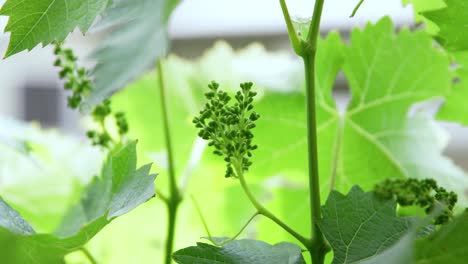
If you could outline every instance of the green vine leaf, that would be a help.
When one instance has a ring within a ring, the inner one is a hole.
[[[335,191],[331,193],[322,209],[322,218],[319,225],[324,235],[329,242],[334,252],[334,256],[333,263],[354,263],[378,254],[390,246],[405,234],[411,223],[406,219],[397,217],[396,212],[396,202],[393,200],[380,200],[371,192],[366,193],[356,185],[346,196]]]
[[[452,74],[449,69],[449,61],[444,53],[433,47],[431,36],[423,31],[410,32],[407,28],[396,34],[389,19],[385,18],[374,25],[369,24],[362,30],[356,29],[352,32],[350,44],[346,45],[338,38],[334,40],[332,36],[319,42],[317,62],[317,116],[319,165],[321,180],[322,197],[327,197],[330,186],[339,191],[347,190],[359,182],[363,189],[370,189],[378,182],[386,178],[434,178],[442,187],[455,191],[459,196],[461,205],[466,205],[468,180],[464,171],[442,154],[448,142],[447,135],[431,117],[419,112],[410,115],[410,109],[414,104],[438,97],[446,97],[451,88]],[[256,137],[259,148],[253,158],[252,178],[276,175],[278,184],[274,187],[274,195],[291,197],[283,194],[294,192],[298,206],[292,210],[287,202],[271,202],[268,208],[275,208],[284,214],[284,220],[293,226],[306,226],[308,216],[303,212],[308,206],[301,203],[309,195],[305,189],[301,189],[301,180],[307,171],[307,164],[305,116],[303,110],[304,94],[294,91],[286,95],[269,92],[254,106],[262,117],[257,124]],[[339,111],[331,94],[337,73],[342,68],[349,85],[352,98],[345,112]],[[272,226],[261,226],[259,233],[271,239],[278,234],[270,235]],[[288,180],[281,185],[281,175]],[[303,227],[302,233],[310,231]],[[275,136],[271,137],[271,131],[275,131]],[[435,142],[431,146],[426,142]],[[298,195],[302,191],[302,198]]]
[[[414,2],[416,12],[423,16],[429,25],[436,29],[431,31],[435,36],[435,39],[448,50],[453,59],[455,64],[459,66],[455,72],[453,88],[450,94],[447,96],[446,101],[438,113],[437,118],[445,121],[458,122],[464,125],[468,124],[467,116],[468,110],[465,106],[464,100],[468,95],[468,72],[467,68],[468,62],[468,2],[461,0],[432,0],[428,2],[419,0],[408,0]]]
[[[95,19],[105,8],[110,0],[90,0],[80,1],[58,0],[25,0],[23,1],[9,0],[0,8],[0,16],[9,16],[9,20],[4,32],[11,32],[11,39],[5,57],[9,57],[24,50],[30,50],[39,44],[45,46],[54,41],[62,42],[77,26],[84,34],[87,31]]]
[[[402,0],[403,4],[407,5],[411,3],[413,8],[415,20],[415,22],[424,22],[426,25],[426,30],[432,34],[436,34],[438,30],[438,29],[437,25],[428,19],[423,16],[422,13],[425,12],[440,9],[445,7],[446,6],[444,0]]]
[[[446,0],[402,0],[403,5],[413,4],[412,5],[413,9],[415,13],[420,13],[428,11],[430,11],[443,8],[446,6],[445,1]]]
[[[468,185],[466,174],[442,153],[448,141],[446,134],[430,117],[418,112],[410,115],[410,109],[414,104],[434,98],[446,96],[450,90],[452,74],[449,69],[449,61],[443,53],[433,47],[431,36],[423,31],[410,32],[406,28],[396,35],[389,19],[385,18],[375,24],[366,26],[363,30],[357,29],[352,32],[350,45],[345,45],[340,40],[331,36],[319,42],[317,62],[317,105],[319,166],[321,178],[322,196],[326,197],[331,186],[340,191],[347,190],[357,183],[362,183],[362,188],[369,189],[378,182],[386,178],[433,178],[442,186],[458,193],[462,204],[466,202],[465,190]],[[302,108],[304,97],[301,92],[293,92],[287,95],[270,93],[266,94],[255,106],[261,116],[256,129],[258,149],[253,159],[252,175],[287,175],[291,181],[303,179],[302,173],[306,172],[306,129],[304,125],[305,115]],[[339,111],[331,94],[337,73],[342,68],[349,85],[352,98],[344,114]],[[275,131],[276,137],[269,136],[271,131]],[[425,142],[436,142],[429,146]],[[425,153],[424,158],[417,153]]]
[[[437,36],[440,43],[449,50],[454,51],[464,50],[468,49],[468,2],[464,0],[445,0],[446,8],[438,10],[425,12],[422,15],[436,24],[439,29]]]
[[[466,98],[468,98],[468,49],[467,51],[459,52],[454,53],[453,55],[456,61],[460,66],[455,72],[456,78],[453,85],[453,89],[447,97],[445,102],[442,106],[437,114],[437,118],[441,120],[449,121],[453,122],[457,122],[463,125],[468,125],[468,107],[465,103]]]
[[[284,242],[273,245],[273,246],[261,241],[244,239],[242,240],[235,240],[227,243],[222,247],[218,247],[203,243],[197,243],[197,246],[190,247],[179,250],[173,254],[173,259],[180,264],[190,264],[194,263],[203,264],[221,263],[234,264],[243,264],[247,263],[252,264],[305,264],[305,261],[302,255],[301,248],[294,244]]]
[[[98,61],[92,73],[95,79],[95,87],[83,105],[84,110],[89,110],[139,76],[149,68],[154,65],[156,60],[161,57],[165,56],[169,49],[169,38],[167,30],[168,19],[171,13],[179,2],[179,0],[122,0],[114,1],[105,11],[102,19],[96,26],[95,30],[110,29],[111,31],[105,38],[100,46],[94,53],[92,57]]]
[[[419,102],[447,95],[451,87],[451,76],[448,59],[443,53],[433,47],[431,37],[423,31],[410,32],[406,28],[396,35],[389,19],[385,18],[374,25],[369,25],[363,30],[354,30],[351,36],[351,45],[346,49],[343,70],[349,83],[352,97],[345,114],[340,118],[341,122],[337,135],[340,145],[336,145],[336,174],[331,175],[338,190],[349,189],[353,183],[364,183],[363,189],[385,178],[433,178],[443,187],[456,191],[465,202],[464,191],[468,183],[465,173],[450,160],[441,154],[448,141],[435,123],[428,117],[421,113],[409,114],[410,107]],[[328,161],[320,164],[333,164],[329,155]],[[436,142],[430,146],[425,142]],[[425,153],[424,158],[418,153]]]
[[[2,263],[10,264],[25,263],[63,263],[63,257],[81,247],[115,218],[133,209],[154,196],[154,182],[156,175],[149,175],[150,164],[136,170],[136,141],[125,146],[111,154],[102,171],[102,178],[95,177],[85,190],[80,201],[69,210],[56,232],[49,234],[40,234],[35,232],[25,219],[2,199],[0,199],[0,246],[2,250]]]

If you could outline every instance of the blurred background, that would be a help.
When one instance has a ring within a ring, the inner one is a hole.
[[[85,139],[82,118],[77,112],[68,109],[66,103],[66,94],[58,77],[58,69],[53,66],[55,58],[50,47],[37,47],[29,53],[23,52],[5,60],[0,60],[0,143],[3,135],[13,134],[25,140],[33,139],[48,146],[54,146],[50,160],[61,164],[54,164],[50,170],[40,170],[41,174],[56,175],[65,172],[71,174],[85,182],[99,170],[101,153],[90,147]],[[235,49],[243,48],[253,42],[261,43],[268,51],[285,50],[292,58],[296,58],[290,47],[279,3],[273,0],[183,0],[171,18],[170,29],[172,52],[183,58],[191,59],[198,58],[218,40],[224,40]],[[376,21],[385,16],[390,16],[397,27],[406,26],[415,27],[412,5],[404,7],[399,0],[367,0],[354,18],[348,18],[359,0],[326,0],[321,30],[323,35],[332,30],[338,30],[343,38],[347,39],[353,27]],[[8,155],[0,146],[0,195],[9,194],[8,198],[14,205],[30,209],[31,214],[28,219],[34,218],[34,210],[29,203],[34,197],[48,195],[51,199],[42,201],[48,205],[51,217],[65,208],[52,197],[61,197],[59,193],[50,193],[54,186],[73,186],[74,182],[66,177],[49,177],[51,187],[39,190],[32,185],[31,189],[20,188],[7,182],[18,175],[29,175],[17,182],[22,184],[37,171],[33,161],[27,160],[18,161],[18,156]],[[454,124],[443,124],[452,139],[445,153],[453,159],[456,164],[468,170],[468,157],[465,152],[468,147],[468,129]],[[85,37],[78,31],[71,34],[65,46],[71,47],[81,59],[81,64],[91,66],[89,62],[83,59],[99,44],[102,36],[98,34],[89,34]],[[314,1],[306,0],[289,0],[290,12],[294,18],[300,20],[308,17],[312,12]],[[344,107],[349,98],[347,85],[343,76],[339,76],[334,88],[334,95],[339,105]],[[7,49],[9,34],[2,33],[7,21],[7,17],[0,17],[0,57]],[[148,225],[146,218],[137,217],[138,212],[127,217],[127,221],[132,221],[141,227]],[[56,221],[33,219],[37,223],[43,223],[42,229],[50,229],[58,222],[58,217]],[[123,231],[129,239],[149,232],[145,229],[134,235],[131,230]],[[70,188],[59,188],[61,194],[74,191]],[[38,127],[50,129],[46,134],[38,133]],[[32,128],[15,120],[30,122],[35,124]],[[27,199],[19,195],[26,190],[31,197]],[[155,247],[162,247],[161,240],[153,240]],[[148,217],[158,218],[159,216],[151,210]],[[197,219],[191,225],[200,226]],[[41,212],[43,218],[47,218],[45,213]],[[119,228],[117,222],[113,231]],[[0,6],[6,1],[0,0]]]
[[[172,41],[172,52],[185,58],[196,58],[213,45],[216,40],[225,40],[235,49],[241,48],[253,42],[259,42],[269,50],[289,50],[292,55],[278,1],[266,0],[251,1],[247,0],[184,0],[171,17],[170,30]],[[54,57],[50,48],[37,47],[29,53],[23,52],[0,62],[0,115],[26,121],[36,121],[44,127],[56,127],[68,133],[83,135],[79,123],[80,115],[66,107],[66,96],[57,77],[57,69],[53,67]],[[354,26],[376,21],[383,16],[390,16],[397,26],[414,25],[412,5],[404,7],[399,0],[385,1],[385,5],[379,0],[367,0],[354,18],[348,18],[358,1],[328,0],[325,5],[321,31],[325,33],[331,30],[338,30],[345,39]],[[445,124],[453,138],[446,152],[460,165],[468,169],[468,161],[463,156],[462,151],[468,144],[465,130],[458,126]],[[67,46],[72,47],[80,58],[85,58],[99,42],[101,36],[89,34],[84,38],[80,32],[73,32],[67,42]],[[313,7],[312,1],[306,0],[288,1],[291,14],[295,19],[308,18]],[[346,84],[341,77],[337,83],[337,95],[342,101],[346,99]],[[0,33],[0,55],[4,55],[8,42],[8,34]],[[0,17],[0,29],[5,28],[7,17]],[[0,0],[1,5],[6,0]]]

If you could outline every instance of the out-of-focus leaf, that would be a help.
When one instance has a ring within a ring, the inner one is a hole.
[[[95,80],[95,87],[87,99],[83,106],[84,110],[88,110],[141,75],[150,67],[153,66],[158,58],[165,56],[169,49],[169,38],[167,30],[168,21],[170,14],[176,6],[179,0],[116,0],[111,3],[104,13],[102,19],[97,25],[97,29],[110,29],[111,31],[104,39],[102,44],[94,53],[92,57],[98,61],[93,71],[93,75]]]
[[[154,194],[154,180],[157,175],[149,175],[149,165],[136,169],[136,143],[134,142],[118,150],[110,156],[104,167],[100,178],[96,177],[85,190],[79,203],[74,206],[64,218],[62,224],[54,234],[37,234],[23,218],[2,199],[0,201],[0,216],[4,216],[0,222],[0,246],[2,250],[2,263],[10,264],[43,263],[62,263],[65,255],[78,249],[86,243],[103,228],[115,218],[133,209],[140,204],[151,198]]]
[[[9,21],[4,32],[11,32],[11,37],[8,49],[4,57],[8,57],[24,50],[30,50],[39,44],[47,45],[54,41],[62,42],[77,26],[84,33],[88,30],[94,20],[105,8],[109,0],[62,1],[50,0],[25,0],[21,1],[9,0],[0,8],[0,16],[9,16]]]
[[[396,202],[392,200],[383,201],[379,199],[371,192],[366,193],[356,185],[346,196],[340,193],[335,191],[331,193],[322,209],[322,218],[319,225],[323,233],[333,250],[334,255],[333,264],[340,263],[354,263],[371,257],[378,254],[388,248],[402,237],[408,229],[410,222],[406,219],[397,217],[396,212]]]
[[[460,264],[465,263],[468,256],[468,252],[465,247],[468,241],[468,213],[466,212],[455,218],[452,222],[443,226],[436,232],[432,235],[418,240],[414,232],[411,231],[400,239],[400,240],[387,250],[373,257],[358,263],[365,264],[377,264],[381,263],[398,264],[443,264],[447,263]]]
[[[464,212],[463,214],[457,217],[451,222],[443,226],[434,234],[423,239],[416,241],[415,251],[416,264],[441,264],[445,263],[462,264],[468,259],[468,252],[465,247],[468,243],[468,212]]]
[[[2,144],[15,150],[25,155],[29,155],[31,150],[31,147],[29,143],[27,142],[19,140],[17,140],[9,136],[5,135],[5,136],[0,134],[0,144]]]
[[[379,264],[383,263],[388,264],[409,264],[414,263],[413,258],[413,248],[415,236],[411,231],[405,235],[397,242],[393,245],[379,254],[367,259],[357,262],[360,264]]]
[[[203,243],[197,243],[197,246],[190,247],[182,249],[174,253],[173,257],[176,262],[180,264],[190,264],[194,263],[203,264],[221,263],[234,264],[243,264],[247,263],[252,264],[305,264],[305,261],[302,255],[301,248],[293,244],[284,242],[272,246],[262,241],[250,240],[245,239],[243,240],[235,240],[227,243],[221,247],[218,247]]]
[[[260,44],[254,43],[243,49],[235,50],[225,42],[219,41],[200,58],[196,61],[195,65],[197,73],[194,77],[195,81],[205,90],[207,84],[215,77],[216,81],[220,83],[225,90],[237,90],[239,87],[239,80],[252,81],[256,90],[286,92],[297,91],[304,79],[303,68],[299,59],[284,51],[269,52]],[[329,53],[334,57],[339,56]],[[339,35],[334,33],[336,38]],[[340,50],[337,50],[338,55]]]
[[[30,149],[25,153],[0,143],[0,193],[7,199],[9,204],[24,216],[38,232],[50,232],[58,225],[66,210],[78,197],[84,186],[89,182],[93,175],[99,174],[99,170],[102,165],[103,154],[99,149],[95,148],[79,139],[59,132],[53,129],[42,129],[36,124],[25,123],[9,118],[0,117],[0,133],[10,140],[14,135],[14,142],[26,142]],[[21,146],[19,150],[27,150]]]

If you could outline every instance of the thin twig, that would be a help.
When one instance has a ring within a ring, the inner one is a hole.
[[[311,240],[301,235],[277,217],[267,209],[261,204],[257,200],[254,196],[245,180],[243,173],[239,166],[233,163],[236,173],[236,174],[240,181],[242,187],[245,193],[252,204],[257,209],[258,213],[270,219],[303,244],[306,248],[310,248]]]
[[[79,250],[84,254],[91,264],[97,264],[98,262],[96,260],[89,251],[89,250],[84,247],[79,248]]]
[[[191,195],[191,199],[198,214],[201,220],[205,230],[208,236],[208,238],[213,244],[217,246],[221,246],[225,244],[234,240],[241,235],[241,234],[253,220],[254,218],[260,214],[258,211],[254,213],[238,232],[232,237],[228,239],[227,239],[220,243],[214,240],[208,227],[208,225],[204,216],[198,203],[193,195]]]
[[[350,14],[350,18],[354,17],[357,12],[361,6],[363,4],[364,0],[360,0],[360,1],[354,9],[351,15]]]

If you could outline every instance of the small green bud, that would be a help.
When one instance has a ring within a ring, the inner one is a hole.
[[[82,98],[78,95],[75,94],[73,95],[69,97],[68,96],[67,102],[68,100],[68,106],[73,109],[79,108],[77,107],[80,105]]]
[[[57,55],[59,55],[62,51],[62,47],[61,49],[60,45],[56,44],[56,46],[54,50],[54,54]]]

